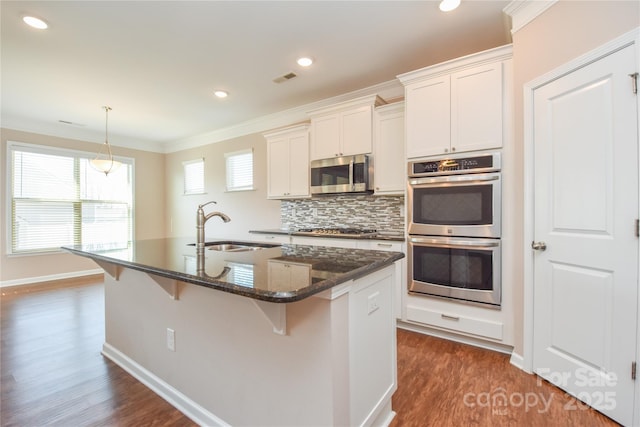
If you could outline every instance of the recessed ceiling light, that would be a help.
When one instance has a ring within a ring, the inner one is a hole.
[[[216,90],[215,92],[214,90],[214,95],[219,98],[225,98],[228,96],[228,92],[227,92],[223,90]]]
[[[34,28],[39,29],[46,29],[48,28],[48,24],[44,21],[38,18],[31,16],[23,16],[23,21],[28,25]]]
[[[302,66],[303,67],[307,67],[313,64],[313,59],[308,57],[302,57],[298,59],[297,60],[298,65]]]
[[[452,11],[453,10],[457,8],[460,4],[460,0],[442,0],[439,6],[440,10],[444,12]]]

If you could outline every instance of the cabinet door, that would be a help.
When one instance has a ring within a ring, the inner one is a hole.
[[[335,157],[340,155],[340,118],[338,114],[331,114],[333,115],[324,116],[312,119],[311,123],[312,129],[311,133],[312,137],[311,146],[311,160],[323,159],[328,158]]]
[[[380,112],[376,110],[375,119],[374,182],[375,194],[403,194],[406,185],[407,173],[405,165],[404,142],[404,113],[402,108],[396,108],[391,110],[387,107],[381,107]]]
[[[372,109],[369,105],[352,110],[343,112],[341,116],[342,120],[341,127],[342,125],[341,139],[342,147],[340,151],[340,155],[346,155],[367,154],[372,152]]]
[[[342,238],[326,238],[318,237],[296,236],[292,236],[292,244],[301,245],[322,246],[342,248],[356,248],[357,244],[357,240]]]
[[[450,79],[448,75],[406,86],[406,152],[408,158],[413,158],[445,153],[449,153],[450,143]]]
[[[280,138],[268,141],[268,198],[279,198],[286,195],[289,191],[289,143],[287,138]]]
[[[307,133],[301,135],[290,137],[289,142],[289,196],[307,196],[310,194],[309,181],[309,143]]]
[[[451,75],[451,150],[458,152],[502,147],[502,123],[503,117],[502,70],[503,64],[499,62],[462,71]]]
[[[311,283],[311,265],[290,263],[274,260],[268,260],[268,289],[274,291],[291,291],[292,288],[298,289],[307,286]]]

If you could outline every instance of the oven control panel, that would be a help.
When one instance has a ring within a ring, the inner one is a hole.
[[[494,171],[499,171],[501,167],[500,157],[500,153],[497,152],[467,157],[458,157],[438,158],[434,159],[410,162],[409,165],[409,176],[414,177],[444,175],[468,173],[476,173]]]

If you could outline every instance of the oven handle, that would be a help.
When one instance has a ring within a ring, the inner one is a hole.
[[[485,240],[480,239],[468,240],[457,239],[454,241],[434,238],[412,237],[408,240],[412,243],[423,244],[434,247],[449,248],[469,248],[473,249],[480,248],[493,248],[499,246],[499,241]]]
[[[409,180],[410,185],[414,186],[417,185],[440,184],[446,183],[451,184],[462,183],[466,184],[477,183],[482,183],[499,180],[499,174],[491,174],[489,175],[461,175],[441,177],[425,178],[418,178]]]

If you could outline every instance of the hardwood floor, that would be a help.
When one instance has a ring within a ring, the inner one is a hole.
[[[0,425],[8,427],[75,426],[191,426],[195,424],[154,393],[100,354],[104,338],[103,284],[99,282],[52,289],[39,288],[27,293],[2,293],[0,304]],[[593,410],[575,402],[560,390],[510,365],[509,356],[398,329],[398,390],[393,398],[393,408],[398,413],[391,426],[500,426],[504,425],[549,426],[615,426],[614,422]],[[494,405],[503,392],[508,403],[502,406]]]

